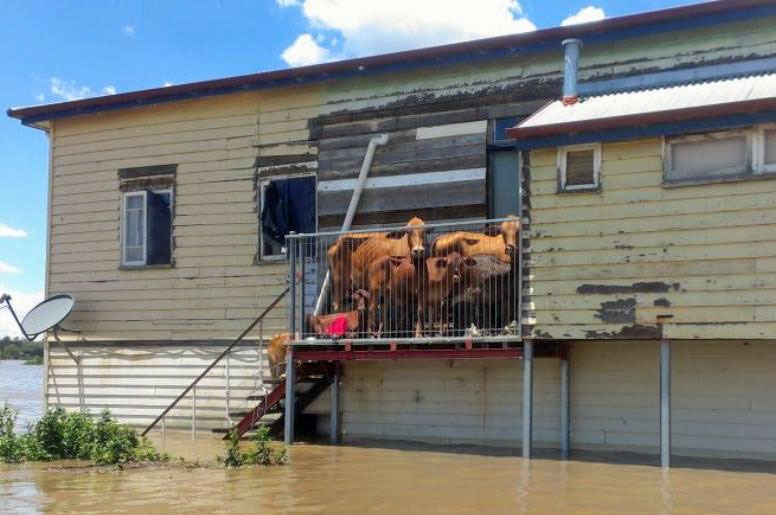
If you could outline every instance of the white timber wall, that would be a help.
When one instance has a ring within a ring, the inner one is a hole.
[[[343,437],[347,439],[386,439],[442,444],[470,444],[501,447],[520,446],[522,393],[522,361],[482,361],[438,361],[350,363],[345,368],[341,396]],[[673,449],[675,455],[727,458],[776,459],[776,350],[775,341],[674,341],[673,346],[672,385],[672,427]],[[600,451],[632,451],[657,455],[659,439],[659,385],[658,342],[643,341],[600,341],[596,342],[575,342],[571,347],[572,449]],[[560,434],[559,359],[538,357],[535,361],[534,406],[534,446],[558,449]],[[307,410],[328,417],[329,397],[326,393]],[[321,420],[320,429],[328,432],[328,422]]]
[[[674,341],[672,345],[672,439],[674,453],[681,455],[733,458],[776,459],[776,341]],[[659,396],[658,342],[591,342],[574,344],[571,351],[572,389],[572,447],[599,450],[630,450],[654,453],[658,452]]]
[[[145,427],[159,415],[224,349],[224,345],[210,345],[194,342],[161,345],[123,343],[119,345],[68,345],[68,349],[80,361],[80,367],[60,345],[52,343],[49,348],[49,370],[47,380],[47,401],[50,408],[61,407],[73,412],[84,409],[95,415],[107,407],[121,421],[136,427]],[[201,430],[230,427],[226,412],[244,411],[254,406],[257,401],[245,401],[246,397],[256,392],[259,377],[268,377],[270,373],[265,351],[260,353],[257,342],[248,342],[235,348],[228,358],[224,358],[196,387],[196,429]],[[194,411],[194,395],[190,392],[164,419],[166,428],[191,429]],[[233,417],[231,422],[238,423],[240,417]]]

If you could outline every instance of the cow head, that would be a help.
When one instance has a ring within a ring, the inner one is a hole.
[[[520,231],[520,221],[515,215],[509,215],[506,220],[499,225],[486,227],[484,233],[489,236],[500,236],[503,238],[506,252],[509,256],[514,256],[516,253],[518,248],[519,240],[518,236]]]
[[[424,221],[418,217],[414,217],[407,223],[407,230],[408,242],[410,250],[410,254],[413,259],[422,259],[425,254],[425,232]]]
[[[437,268],[450,283],[457,284],[462,280],[462,270],[463,258],[456,251],[444,257],[433,258],[433,266]]]
[[[363,289],[359,289],[354,292],[352,296],[353,304],[357,311],[362,312],[367,309],[367,303],[369,299],[370,295],[367,291]]]
[[[425,235],[426,231],[424,221],[417,217],[413,217],[408,223],[406,227],[386,233],[387,238],[396,239],[407,238],[407,242],[410,252],[410,256],[415,260],[422,259],[425,254]]]

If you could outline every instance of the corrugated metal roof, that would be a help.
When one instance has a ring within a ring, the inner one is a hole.
[[[654,89],[624,92],[583,98],[580,102],[567,106],[559,100],[549,104],[518,125],[518,138],[520,130],[551,126],[562,126],[622,117],[636,117],[658,113],[701,108],[776,98],[776,73],[703,82]]]

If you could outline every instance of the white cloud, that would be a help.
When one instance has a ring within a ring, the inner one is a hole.
[[[322,33],[332,36],[321,41],[328,41],[328,46],[316,42],[316,37],[311,34],[301,34],[294,43],[284,51],[283,57],[289,64],[296,65],[285,57],[303,57],[306,64],[334,58],[346,58],[463,41],[493,36],[532,31],[536,29],[535,25],[524,16],[520,4],[515,0],[481,0],[477,1],[421,0],[306,0],[295,2],[276,0],[280,6],[297,5],[308,22],[313,33],[319,37]]]
[[[4,273],[7,274],[20,274],[21,270],[9,264],[2,261],[0,261],[0,274]]]
[[[130,37],[135,35],[135,26],[130,24],[129,24],[122,27],[122,30],[125,35],[130,36]]]
[[[28,234],[25,230],[19,229],[14,228],[0,222],[0,237],[19,238],[24,238],[28,236]]]
[[[46,99],[46,97],[44,93],[40,93],[35,96],[36,101],[40,103],[44,103]]]
[[[562,26],[573,25],[603,20],[606,16],[604,11],[602,8],[593,6],[586,6],[578,11],[578,12],[565,18],[561,23]]]
[[[167,81],[161,86],[166,87],[170,87],[174,85],[174,83],[169,81]]]
[[[281,7],[286,7],[298,5],[300,4],[300,0],[276,0],[277,5]]]
[[[324,62],[331,59],[330,51],[317,43],[311,34],[306,33],[298,36],[294,43],[284,50],[281,56],[284,61],[291,66],[302,66]]]
[[[110,84],[106,86],[98,93],[93,90],[89,86],[77,84],[74,80],[67,80],[57,77],[50,78],[50,90],[53,95],[63,100],[68,101],[76,100],[101,95],[111,95],[116,94],[116,88]]]
[[[31,292],[25,292],[17,290],[6,290],[0,282],[0,294],[4,292],[8,294],[12,297],[11,301],[17,315],[21,320],[26,313],[39,302],[43,300],[43,291]],[[10,313],[7,309],[0,309],[0,337],[6,336],[17,337],[22,336],[17,326]]]

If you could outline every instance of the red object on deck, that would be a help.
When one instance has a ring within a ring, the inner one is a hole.
[[[327,334],[333,337],[342,337],[346,335],[348,331],[348,321],[346,316],[340,314],[332,323],[326,330]]]

